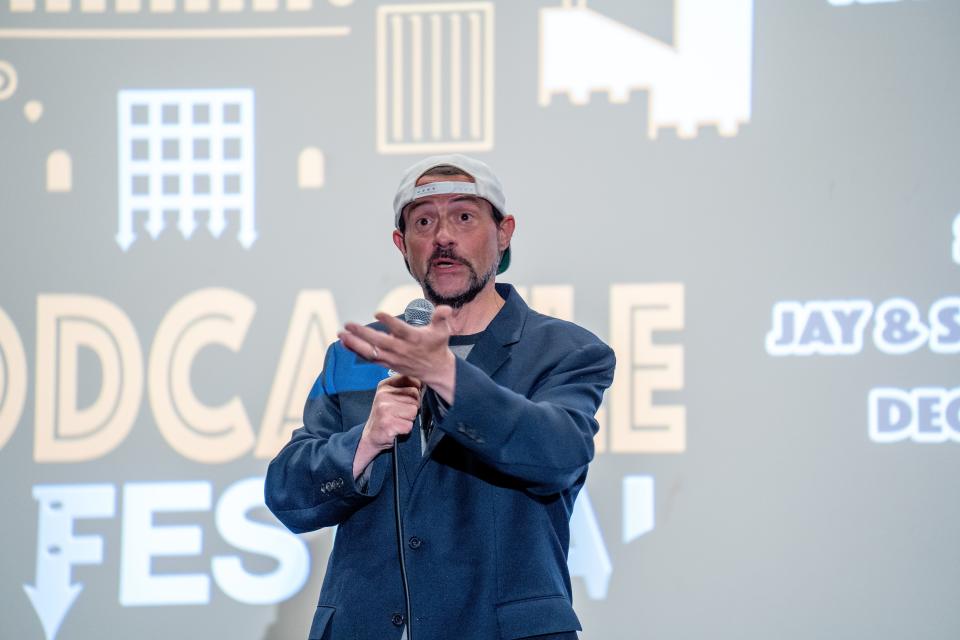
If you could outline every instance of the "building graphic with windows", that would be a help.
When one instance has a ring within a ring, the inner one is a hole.
[[[248,89],[224,89],[219,90],[122,90],[118,94],[119,188],[117,243],[125,252],[136,241],[135,220],[145,218],[148,235],[156,239],[174,218],[181,235],[189,239],[203,219],[213,237],[221,237],[229,219],[239,220],[238,241],[248,250],[257,238],[254,205],[254,93]]]

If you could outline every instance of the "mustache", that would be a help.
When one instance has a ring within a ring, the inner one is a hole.
[[[431,255],[429,261],[431,264],[434,260],[443,259],[457,262],[468,266],[472,266],[467,260],[457,255],[453,250],[445,248],[437,247]]]

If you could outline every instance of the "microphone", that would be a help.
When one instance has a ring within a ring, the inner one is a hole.
[[[435,308],[433,304],[427,300],[422,298],[418,298],[410,302],[404,311],[404,321],[408,324],[415,326],[425,326],[430,324]]]

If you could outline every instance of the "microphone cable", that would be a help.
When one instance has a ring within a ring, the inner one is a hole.
[[[406,622],[406,640],[413,640],[412,608],[405,556],[402,516],[400,501],[399,458],[399,446],[398,437],[394,436],[392,456],[393,463],[394,500],[395,520],[400,570],[404,594]],[[425,326],[430,323],[434,310],[434,305],[425,299],[417,299],[408,304],[404,312],[404,321],[408,324],[414,326]]]
[[[403,586],[406,618],[406,640],[413,640],[411,606],[411,600],[405,558],[403,526],[400,502],[398,436],[394,437],[392,456],[393,462],[394,505],[400,572]]]

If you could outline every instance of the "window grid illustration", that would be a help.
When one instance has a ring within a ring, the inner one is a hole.
[[[252,89],[224,89],[220,90],[124,90],[119,92],[119,208],[117,242],[125,252],[136,240],[136,221],[146,219],[145,229],[155,240],[174,219],[183,237],[190,238],[201,223],[216,237],[221,237],[229,221],[239,221],[238,241],[248,249],[256,239],[254,204],[254,98]]]

